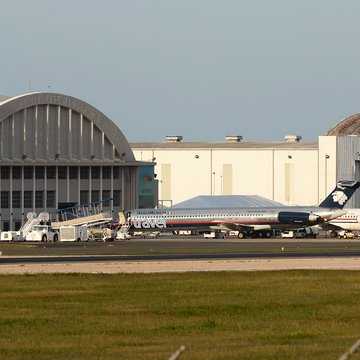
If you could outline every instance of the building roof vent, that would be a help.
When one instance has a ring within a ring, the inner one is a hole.
[[[225,136],[225,140],[228,142],[240,142],[242,140],[242,136],[238,135],[234,135],[236,136]]]
[[[298,142],[300,141],[302,137],[298,135],[286,135],[284,139],[285,139],[286,142]]]
[[[165,139],[166,142],[181,142],[183,139],[183,137],[181,136],[166,136]]]

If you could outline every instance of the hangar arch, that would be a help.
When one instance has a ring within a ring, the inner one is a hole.
[[[61,209],[87,204],[94,209],[89,212],[101,209],[111,213],[115,221],[119,212],[128,209],[145,206],[154,207],[155,195],[153,183],[154,171],[154,163],[136,161],[131,147],[120,129],[103,113],[87,103],[74,97],[58,93],[30,93],[12,97],[0,96],[0,230],[18,230],[25,220],[28,212],[38,213],[45,211],[55,215]],[[149,177],[152,181],[146,182]]]
[[[7,99],[2,98],[0,104],[0,160],[21,161],[63,161],[67,162],[78,161],[89,161],[114,162],[135,161],[133,153],[129,144],[120,129],[107,117],[101,112],[82,100],[69,96],[57,93],[31,93]]]
[[[356,135],[360,135],[360,114],[356,114],[349,116],[344,119],[338,123],[326,133],[329,136],[337,136]]]

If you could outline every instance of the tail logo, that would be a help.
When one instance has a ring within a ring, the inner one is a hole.
[[[336,191],[332,193],[333,202],[338,203],[343,206],[348,199],[344,192],[340,191]]]

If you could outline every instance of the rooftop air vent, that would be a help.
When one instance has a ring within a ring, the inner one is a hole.
[[[286,135],[285,137],[285,141],[288,142],[298,142],[300,141],[302,137],[298,135]]]
[[[165,139],[165,141],[170,142],[180,142],[184,139],[183,138],[182,136],[166,136]]]
[[[240,142],[242,140],[242,136],[238,135],[234,135],[236,136],[225,136],[225,140],[228,142]]]

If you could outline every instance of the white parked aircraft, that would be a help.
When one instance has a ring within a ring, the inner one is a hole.
[[[234,208],[190,209],[171,208],[165,209],[135,209],[126,213],[126,222],[123,226],[123,229],[131,234],[136,231],[176,231],[180,230],[201,231],[238,231],[240,238],[245,237],[253,231],[262,231],[266,237],[271,237],[271,229],[296,229],[325,223],[347,213],[342,209],[355,191],[360,186],[360,182],[344,180],[338,182],[337,186],[319,206],[305,207],[297,206]]]
[[[349,231],[360,231],[360,209],[344,209],[348,211],[339,217],[329,221],[320,225],[321,229],[331,231],[330,234],[331,237],[337,237],[338,232]]]

